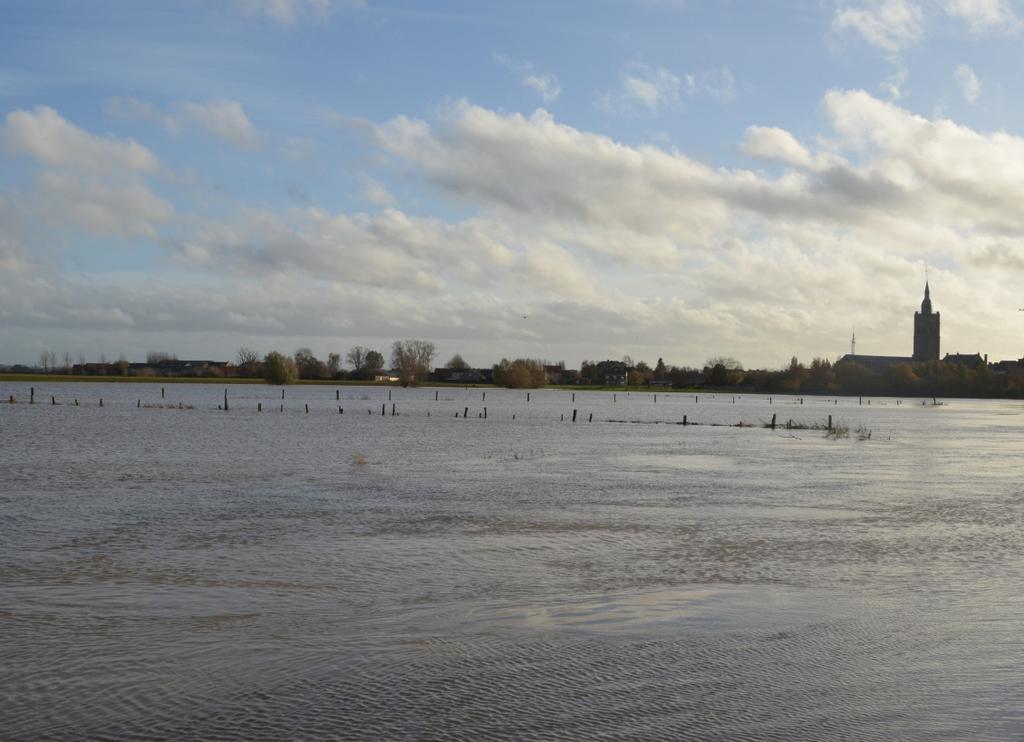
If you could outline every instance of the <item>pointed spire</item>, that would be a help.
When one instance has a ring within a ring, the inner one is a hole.
[[[921,306],[921,314],[932,314],[932,307],[930,297],[929,285],[927,279],[926,281],[924,299]]]

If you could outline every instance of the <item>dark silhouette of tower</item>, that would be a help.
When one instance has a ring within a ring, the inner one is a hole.
[[[932,311],[929,288],[927,281],[926,282],[924,297],[920,312],[915,312],[914,321],[914,333],[913,360],[919,362],[939,360],[940,344],[940,313]]]

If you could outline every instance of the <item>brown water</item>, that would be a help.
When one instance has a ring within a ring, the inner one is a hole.
[[[1018,739],[1024,736],[1024,484],[1021,480],[1024,405],[1014,402],[953,400],[937,407],[910,400],[797,401],[789,398],[653,395],[544,392],[454,390],[396,390],[361,388],[289,387],[283,413],[278,387],[230,387],[231,411],[217,411],[223,388],[195,385],[150,385],[36,384],[36,405],[28,405],[28,384],[2,384],[0,411],[0,735],[4,738],[261,738]],[[605,421],[759,423],[772,416],[822,423],[828,414],[851,429],[850,437],[829,441],[822,431],[616,423]]]

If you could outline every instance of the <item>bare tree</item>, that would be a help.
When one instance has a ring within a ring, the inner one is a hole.
[[[39,366],[43,372],[49,372],[49,364],[50,354],[48,350],[44,350],[40,352],[39,359]]]
[[[260,359],[258,353],[254,350],[245,346],[241,346],[237,352],[237,365],[240,375],[247,377],[254,377],[259,375],[260,369]]]
[[[392,348],[392,367],[398,373],[399,379],[403,386],[415,385],[429,376],[433,359],[436,354],[436,348],[432,342],[421,340],[407,340],[403,341],[394,341]]]
[[[346,360],[353,370],[357,372],[361,370],[365,362],[365,359],[368,349],[362,346],[357,345],[350,349],[346,355]]]
[[[53,351],[49,351],[47,359],[48,363],[48,366],[51,371],[55,371],[57,366],[57,354]]]

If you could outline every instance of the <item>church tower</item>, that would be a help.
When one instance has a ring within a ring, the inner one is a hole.
[[[929,288],[926,280],[925,293],[920,312],[915,312],[914,321],[914,335],[913,360],[919,362],[939,360],[940,313],[932,311]]]

